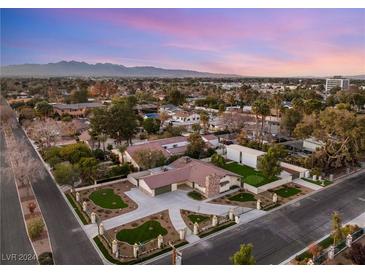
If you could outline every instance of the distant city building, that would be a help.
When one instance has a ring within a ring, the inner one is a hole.
[[[326,92],[328,92],[332,89],[336,87],[338,87],[342,89],[342,90],[346,90],[349,89],[350,84],[350,80],[348,79],[343,78],[339,76],[336,76],[332,78],[327,78],[326,81]]]

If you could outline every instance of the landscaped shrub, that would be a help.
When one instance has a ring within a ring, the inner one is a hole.
[[[113,166],[108,172],[108,177],[125,176],[129,174],[130,170],[130,165],[127,163],[126,163],[122,165]]]
[[[99,160],[101,161],[105,160],[105,155],[104,151],[98,148],[94,150],[93,149],[93,153],[92,151],[94,157]]]
[[[30,221],[27,226],[29,235],[32,240],[37,238],[40,236],[44,229],[44,224],[42,220],[43,219],[38,218]]]
[[[50,252],[45,252],[41,254],[40,254],[38,258],[39,264],[42,265],[52,265],[54,264],[53,257],[52,253]]]
[[[198,200],[203,200],[204,198],[204,196],[198,192],[196,191],[192,191],[187,194],[187,195],[193,199]]]

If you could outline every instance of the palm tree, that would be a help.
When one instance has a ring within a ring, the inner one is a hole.
[[[128,146],[127,144],[120,144],[122,145],[118,146],[118,149],[121,154],[122,160],[122,164],[124,164],[124,153],[126,150]]]
[[[105,152],[105,143],[107,140],[108,136],[106,134],[102,133],[99,135],[98,136],[98,140],[102,143],[103,147],[103,151]]]
[[[209,115],[205,112],[201,112],[200,115],[200,120],[203,125],[204,132],[206,131],[208,123],[209,123]]]
[[[252,109],[255,115],[256,119],[256,129],[258,132],[258,116],[261,116],[261,125],[259,142],[263,143],[263,135],[264,123],[267,116],[270,115],[270,107],[269,103],[265,100],[261,99],[257,99],[253,104]],[[257,136],[257,131],[256,134]]]

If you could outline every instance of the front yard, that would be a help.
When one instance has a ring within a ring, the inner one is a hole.
[[[301,191],[300,189],[295,187],[284,186],[274,191],[275,193],[281,197],[286,198],[293,196],[297,194],[301,193]]]
[[[266,177],[259,171],[255,170],[255,169],[245,165],[241,165],[235,162],[230,162],[232,163],[225,164],[223,168],[227,170],[235,173],[241,176],[244,182],[251,185],[255,187],[258,187],[272,182],[279,179],[278,177],[273,177],[275,178],[270,179]]]
[[[116,209],[128,207],[128,204],[125,203],[120,196],[115,194],[113,189],[107,188],[103,189],[97,190],[91,193],[89,197],[95,204],[103,208],[108,209]]]
[[[311,183],[321,186],[327,186],[331,184],[332,184],[332,182],[328,180],[320,180],[322,181],[318,180],[317,181],[307,178],[303,178],[301,179]]]

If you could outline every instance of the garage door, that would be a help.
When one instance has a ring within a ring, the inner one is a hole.
[[[171,192],[171,185],[168,185],[163,187],[157,188],[155,190],[155,195],[157,195],[162,194],[167,192]]]

